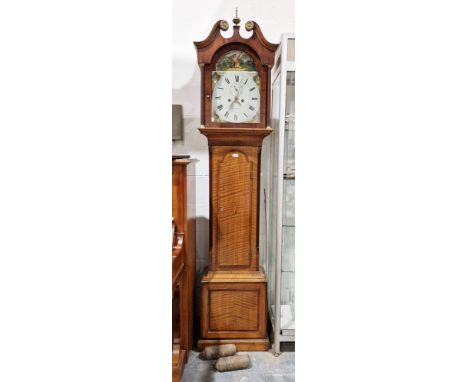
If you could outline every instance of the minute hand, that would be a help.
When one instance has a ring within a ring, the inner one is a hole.
[[[240,85],[237,93],[237,97],[239,97],[241,94],[241,92],[243,88],[246,83],[247,81],[248,83],[248,79],[243,83],[241,85],[241,87]]]

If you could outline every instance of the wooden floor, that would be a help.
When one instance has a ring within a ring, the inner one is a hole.
[[[295,382],[295,352],[284,352],[279,357],[275,357],[272,352],[245,352],[251,357],[252,366],[248,369],[221,373],[215,370],[212,366],[213,361],[207,361],[200,358],[198,352],[191,351],[188,362],[185,367],[182,382]]]

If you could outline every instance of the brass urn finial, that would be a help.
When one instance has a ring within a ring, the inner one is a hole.
[[[236,26],[241,23],[239,22],[241,21],[239,17],[238,16],[238,9],[236,6],[235,11],[235,17],[233,18],[233,22]]]

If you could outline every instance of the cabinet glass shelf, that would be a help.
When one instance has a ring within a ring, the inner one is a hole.
[[[272,133],[264,142],[262,151],[261,208],[260,237],[260,249],[262,256],[262,264],[266,270],[268,277],[268,301],[269,313],[274,333],[274,353],[280,353],[280,342],[290,342],[295,340],[295,80],[294,57],[294,35],[287,34],[282,36],[281,44],[276,54],[272,77],[272,110],[271,121]]]

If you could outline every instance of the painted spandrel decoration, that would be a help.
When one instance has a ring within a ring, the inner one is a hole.
[[[223,55],[218,61],[216,65],[216,71],[232,71],[230,70],[238,71],[242,70],[249,71],[256,71],[255,63],[251,57],[247,53],[237,50],[233,50]]]

